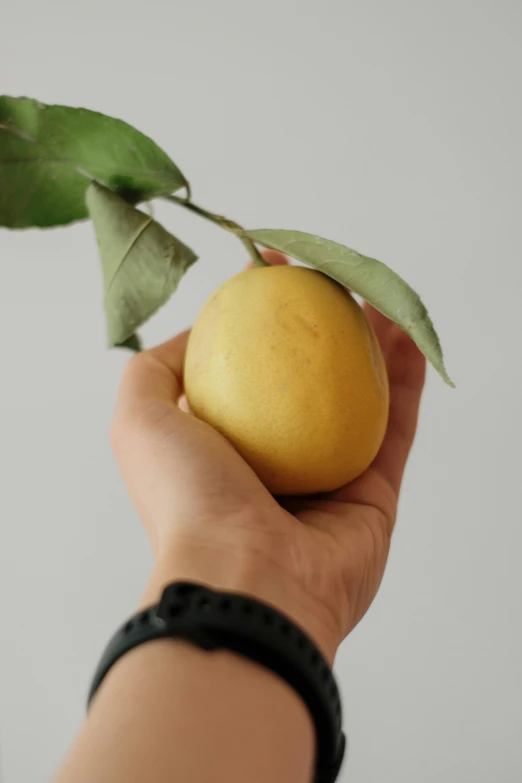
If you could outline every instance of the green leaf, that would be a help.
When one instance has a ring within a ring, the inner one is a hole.
[[[359,295],[396,324],[412,338],[422,352],[448,385],[454,386],[445,369],[440,342],[429,315],[419,296],[403,279],[384,264],[335,242],[313,235],[298,231],[261,229],[241,232],[240,236],[247,237],[265,247],[280,251],[322,272]]]
[[[139,335],[135,333],[126,340],[114,347],[126,348],[136,353],[141,352],[143,348]]]
[[[0,225],[14,228],[55,226],[86,218],[85,193],[91,181],[96,180],[118,193],[124,199],[132,203],[170,194],[188,185],[178,168],[153,141],[123,121],[85,109],[43,104],[31,99],[0,96]]]
[[[198,259],[194,253],[149,216],[130,205],[113,192],[96,183],[91,183],[87,191],[86,200],[89,213],[93,221],[101,256],[105,293],[105,307],[109,346],[125,345],[133,348],[136,344],[135,331],[169,299],[176,289],[184,273]]]

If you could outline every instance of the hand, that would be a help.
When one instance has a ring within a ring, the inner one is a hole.
[[[425,373],[425,360],[412,341],[395,325],[368,305],[364,307],[380,342],[387,365],[390,385],[390,419],[383,445],[373,464],[360,478],[335,492],[319,496],[275,500],[229,442],[216,431],[183,409],[183,364],[188,332],[131,359],[126,369],[119,396],[111,434],[114,451],[132,499],[148,533],[157,563],[142,602],[146,604],[157,600],[165,583],[177,579],[193,579],[221,589],[236,590],[255,596],[289,615],[315,640],[331,663],[340,642],[361,619],[373,601],[383,575],[396,516],[401,479],[414,436]],[[269,263],[286,263],[284,257],[270,251],[264,254]]]

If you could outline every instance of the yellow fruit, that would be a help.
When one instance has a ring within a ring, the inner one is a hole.
[[[302,494],[333,490],[357,477],[370,465],[382,443],[388,416],[388,379],[378,341],[360,306],[346,290],[321,273],[293,265],[250,269],[228,280],[210,297],[199,314],[190,337],[185,362],[185,389],[192,412],[222,433],[231,442],[273,494]]]

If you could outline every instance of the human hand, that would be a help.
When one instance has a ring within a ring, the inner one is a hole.
[[[154,603],[166,583],[175,579],[193,579],[220,589],[240,591],[266,601],[290,616],[313,638],[331,663],[339,644],[366,613],[382,580],[395,520],[402,475],[414,437],[425,374],[425,360],[413,342],[399,328],[366,304],[364,309],[379,339],[387,367],[390,386],[390,414],[387,432],[380,451],[370,468],[358,479],[335,492],[309,497],[274,499],[226,438],[183,409],[183,364],[188,332],[132,358],[126,368],[111,432],[113,447],[132,500],[148,532],[157,563],[142,602]],[[268,251],[264,257],[271,263],[286,263],[281,255]]]

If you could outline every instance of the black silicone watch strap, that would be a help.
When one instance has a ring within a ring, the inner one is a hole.
[[[94,676],[88,698],[90,702],[101,682],[113,664],[127,651],[150,640],[169,637],[186,639],[207,650],[223,648],[236,652],[267,667],[287,681],[300,695],[308,707],[314,721],[317,739],[317,758],[315,783],[333,783],[338,775],[345,749],[345,738],[341,730],[342,716],[339,692],[329,665],[311,639],[286,617],[271,607],[250,597],[232,593],[221,593],[198,584],[179,582],[165,587],[160,603],[134,616],[119,629],[108,644]]]

